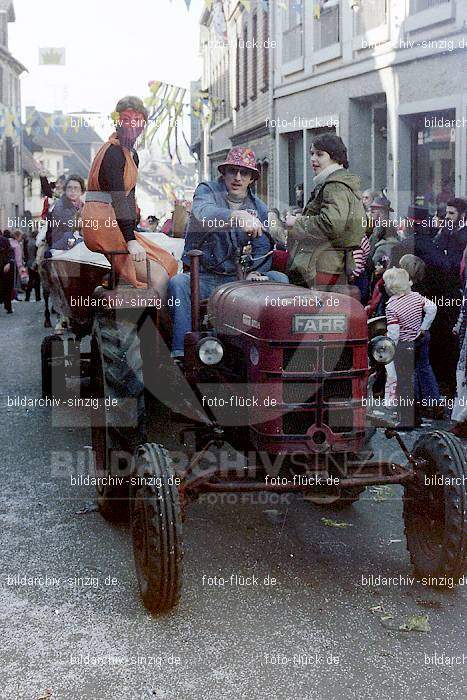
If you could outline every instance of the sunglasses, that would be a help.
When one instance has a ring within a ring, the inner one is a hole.
[[[236,176],[238,172],[240,173],[241,177],[245,177],[250,176],[252,175],[252,171],[246,168],[238,168],[230,166],[225,167],[225,174]]]

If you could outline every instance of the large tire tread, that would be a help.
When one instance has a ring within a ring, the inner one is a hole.
[[[144,387],[142,379],[142,363],[139,351],[139,342],[136,324],[126,319],[117,320],[106,314],[97,314],[93,330],[93,347],[92,360],[94,364],[93,379],[101,399],[118,399],[117,406],[108,406],[101,412],[100,419],[105,415],[105,464],[100,465],[100,471],[110,475],[110,451],[123,451],[131,455],[136,447],[145,440],[144,421],[145,412],[144,401]],[[100,512],[109,522],[118,522],[128,520],[129,514],[129,490],[127,481],[122,485],[106,486],[96,492]],[[103,439],[103,433],[93,431],[93,449],[97,452],[94,441]],[[134,401],[136,401],[136,414]]]
[[[139,534],[136,530],[142,526],[142,521],[148,526],[145,536],[147,544],[148,560],[147,570],[143,573],[136,564],[141,594],[146,608],[153,613],[166,613],[173,609],[179,602],[181,591],[183,550],[182,541],[182,517],[177,486],[168,484],[168,478],[175,475],[168,452],[159,445],[153,444],[146,444],[139,447],[136,472],[138,476],[159,478],[162,486],[150,485],[137,485],[132,488],[132,529],[135,564],[138,559],[138,550]],[[145,508],[145,518],[141,517],[141,508]],[[145,581],[141,581],[141,575],[145,575]]]
[[[42,398],[64,397],[66,391],[66,382],[65,365],[63,341],[59,335],[48,335],[43,340],[41,346],[41,364],[42,386]]]
[[[415,457],[431,457],[435,459],[437,467],[435,474],[445,477],[460,479],[462,484],[445,484],[443,488],[444,498],[444,541],[438,560],[429,561],[427,556],[420,554],[416,542],[419,533],[414,532],[413,514],[416,510],[417,484],[408,484],[406,496],[404,500],[404,518],[406,539],[412,565],[416,574],[423,577],[430,576],[437,579],[447,577],[458,581],[464,573],[467,550],[467,543],[465,530],[467,501],[466,496],[466,453],[460,440],[449,433],[438,430],[421,436],[416,442],[412,451]]]

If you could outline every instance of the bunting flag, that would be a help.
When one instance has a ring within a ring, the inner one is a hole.
[[[48,48],[39,48],[39,65],[65,65],[66,52],[65,48],[54,48],[50,47]]]
[[[0,131],[0,140],[5,136],[15,139],[19,139],[22,129],[29,136],[36,134],[43,134],[47,136],[51,131],[61,132],[65,134],[70,129],[76,133],[80,130],[80,125],[76,119],[68,115],[53,113],[55,114],[44,114],[33,110],[29,112],[24,123],[21,122],[20,114],[10,109],[0,105],[0,124],[2,128]]]
[[[11,138],[16,145],[19,142],[21,133],[21,122],[19,114],[11,110],[11,109],[0,106],[0,142],[6,137]]]
[[[224,0],[204,0],[204,4],[208,10],[213,10],[213,5],[220,4],[223,12],[224,11],[222,5]],[[241,6],[249,13],[251,9],[251,4],[252,0],[239,0]],[[260,0],[266,13],[269,9],[269,0]],[[188,11],[190,8],[191,0],[184,0]],[[278,4],[286,7],[285,3],[278,0]]]
[[[163,184],[162,182],[162,188],[168,199],[170,199],[174,197],[174,193],[172,185],[168,182],[164,182]]]
[[[227,40],[227,25],[223,5],[221,0],[215,0],[212,11],[212,22],[214,30],[219,39],[223,40]]]
[[[150,146],[159,134],[163,132],[161,146],[172,160],[174,154],[181,163],[179,144],[183,141],[189,149],[189,144],[183,129],[183,121],[188,117],[198,119],[202,128],[208,127],[212,124],[213,114],[221,102],[220,98],[210,96],[208,90],[198,90],[193,92],[188,100],[187,89],[158,80],[152,80],[148,84],[150,94],[145,98],[144,102],[149,111],[148,125],[143,137],[144,145]]]
[[[179,132],[182,131],[183,139],[186,141],[182,125],[184,117],[188,116],[187,111],[189,104],[186,98],[187,89],[178,86],[154,80],[149,82],[150,96],[145,99],[145,104],[149,111],[148,127],[144,135],[144,144],[150,146],[163,125],[166,129],[162,145],[163,151],[168,153],[171,160],[174,152],[177,158],[181,162],[179,150]],[[175,144],[172,150],[172,140]]]

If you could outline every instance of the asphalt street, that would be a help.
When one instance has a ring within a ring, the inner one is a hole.
[[[14,397],[41,397],[40,344],[46,332],[42,327],[42,305],[19,303],[10,317],[0,310],[1,464],[0,519],[1,554],[0,653],[0,697],[15,700],[98,700],[132,699],[199,700],[304,700],[413,698],[423,700],[457,700],[465,697],[465,615],[466,587],[444,591],[432,589],[413,579],[403,533],[401,488],[368,488],[358,503],[342,513],[316,507],[297,497],[208,497],[190,506],[184,526],[184,589],[179,608],[165,617],[152,617],[140,603],[128,526],[108,524],[95,509],[93,487],[74,485],[72,477],[86,472],[90,441],[89,410],[76,408],[64,414],[47,407],[11,406]],[[428,616],[429,632],[398,629],[415,615]],[[372,441],[376,455],[398,452],[379,431]],[[173,427],[163,423],[157,429],[162,444],[173,444]]]

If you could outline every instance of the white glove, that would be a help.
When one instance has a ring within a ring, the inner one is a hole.
[[[137,240],[131,240],[127,242],[127,247],[133,261],[136,262],[144,262],[146,259],[146,252],[144,248],[140,244]]]
[[[246,276],[246,280],[251,281],[259,282],[264,281],[269,281],[269,279],[266,275],[262,275],[260,272],[254,271],[252,272],[251,272]]]

